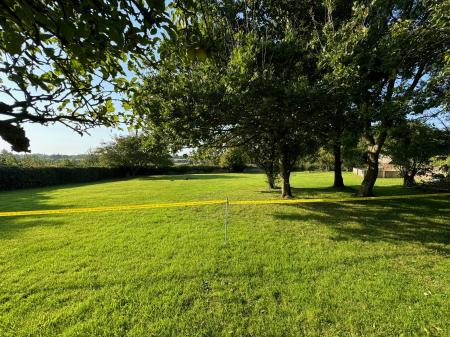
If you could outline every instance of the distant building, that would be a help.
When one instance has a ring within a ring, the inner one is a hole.
[[[392,164],[392,161],[390,157],[386,156],[381,156],[379,160],[378,177],[381,178],[396,178],[401,177],[400,171],[399,170],[396,166]],[[366,168],[353,168],[353,173],[362,177],[364,177],[365,174],[367,170]]]
[[[188,159],[182,158],[172,158],[173,161],[175,166],[180,165],[190,165],[190,161]]]

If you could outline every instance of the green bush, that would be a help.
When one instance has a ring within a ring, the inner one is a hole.
[[[90,167],[86,168],[72,167],[27,168],[12,167],[0,167],[0,190],[7,190],[40,187],[55,185],[89,182],[107,179],[124,178],[128,176],[129,168],[125,167],[117,168]],[[189,174],[202,173],[210,173],[223,171],[221,168],[213,166],[176,166],[174,167],[150,167],[141,169],[136,173],[139,175]]]
[[[220,159],[220,166],[227,169],[231,172],[242,172],[246,167],[248,161],[248,157],[242,149],[238,148],[231,148],[226,150],[223,154]]]
[[[124,176],[124,170],[120,168],[81,168],[63,167],[35,168],[5,167],[0,167],[0,190],[7,190],[14,189],[38,187],[71,183],[78,183],[94,181],[105,179],[117,178]]]

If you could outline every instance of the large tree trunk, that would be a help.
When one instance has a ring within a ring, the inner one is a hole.
[[[280,165],[279,165],[281,180],[281,193],[283,198],[292,198],[293,196],[291,191],[290,182],[290,173],[291,168],[290,166],[289,159],[286,155],[282,155],[282,157],[280,160]]]
[[[342,171],[341,150],[341,145],[338,143],[333,145],[334,161],[334,182],[333,187],[338,188],[343,188],[344,184],[342,175]]]
[[[387,131],[382,131],[376,140],[373,136],[366,137],[368,138],[370,144],[367,151],[367,163],[368,167],[366,172],[362,183],[358,193],[359,196],[368,197],[373,196],[373,188],[375,184],[376,180],[378,176],[378,172],[379,156],[383,145],[384,145],[387,135]]]
[[[361,186],[358,195],[366,197],[373,196],[373,188],[378,176],[378,167],[379,155],[387,137],[387,130],[393,127],[393,120],[391,117],[392,111],[382,109],[382,112],[385,116],[380,125],[382,130],[377,137],[374,136],[372,124],[370,120],[367,120],[367,127],[365,136],[369,143],[367,154],[367,161],[368,167]],[[394,92],[396,77],[397,78],[396,74],[392,74],[388,80],[384,102],[388,107]],[[415,78],[411,88],[414,88],[417,84],[421,76]],[[419,70],[418,74],[424,71],[423,70]],[[366,105],[365,110],[368,109]]]
[[[408,175],[410,174],[405,174],[403,178],[403,186],[406,187],[413,187],[415,184],[414,174]]]
[[[403,175],[403,186],[406,187],[413,187],[415,184],[415,176],[417,172],[417,169],[415,163],[414,163],[410,171],[406,169],[404,170]]]
[[[358,193],[358,195],[366,197],[373,196],[373,188],[375,183],[378,176],[378,170],[379,150],[375,149],[375,150],[372,149],[367,152],[367,160],[368,168],[364,176],[362,184]]]

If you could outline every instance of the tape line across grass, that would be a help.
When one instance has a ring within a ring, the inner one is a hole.
[[[0,217],[26,216],[41,215],[64,214],[79,213],[102,212],[109,212],[135,210],[164,208],[189,207],[226,204],[228,200],[208,200],[206,201],[176,202],[170,203],[161,203],[134,205],[106,206],[95,207],[55,209],[42,210],[20,211],[0,212]],[[385,200],[407,199],[433,197],[450,196],[450,193],[434,193],[432,194],[395,195],[393,196],[367,197],[328,198],[285,199],[265,200],[241,200],[229,201],[229,205],[255,205],[278,204],[291,204],[314,203],[338,203],[356,201]]]

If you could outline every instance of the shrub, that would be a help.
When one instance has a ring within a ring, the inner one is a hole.
[[[243,150],[239,148],[231,148],[226,150],[223,154],[220,159],[220,166],[227,169],[231,172],[242,172],[245,168],[248,161],[247,156]]]
[[[124,170],[120,168],[83,168],[63,167],[35,168],[5,167],[0,167],[0,190],[5,190],[46,186],[71,183],[77,183],[94,181],[104,179],[118,178],[124,176]]]
[[[130,170],[126,167],[115,168],[93,167],[82,168],[68,167],[29,168],[11,167],[0,167],[0,190],[7,190],[40,187],[65,184],[89,182],[107,179],[125,178]],[[174,167],[149,167],[140,169],[137,173],[139,175],[153,175],[199,173],[210,173],[224,171],[220,168],[215,166],[176,166]]]

